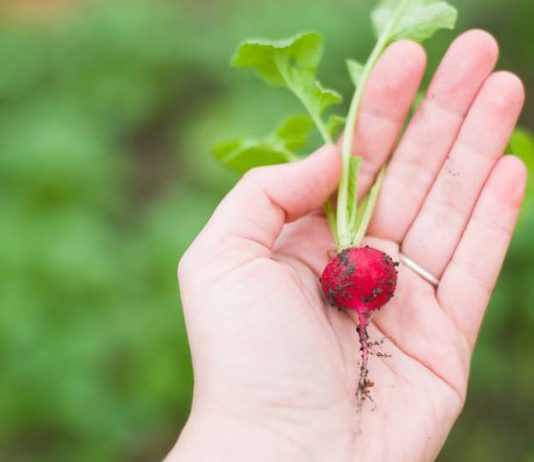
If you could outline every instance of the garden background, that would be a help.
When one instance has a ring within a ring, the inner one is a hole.
[[[269,88],[246,71],[229,71],[228,60],[238,41],[249,36],[285,37],[309,28],[326,35],[326,55],[319,75],[326,84],[349,95],[350,85],[343,58],[365,59],[373,40],[368,15],[373,2],[366,0],[106,0],[0,0],[0,460],[14,462],[115,462],[159,461],[171,447],[187,415],[192,391],[192,375],[186,336],[179,305],[175,269],[179,257],[237,176],[216,165],[209,152],[213,142],[238,135],[260,135],[269,131],[281,115],[298,106],[289,94]],[[474,358],[467,406],[444,449],[439,461],[534,462],[534,352],[534,201],[525,205],[508,260],[484,324]],[[456,0],[461,18],[456,32],[440,32],[428,45],[431,69],[457,32],[472,27],[487,28],[501,43],[500,68],[513,70],[523,78],[529,95],[534,85],[534,3],[530,0]],[[529,99],[520,124],[534,128],[534,104]]]

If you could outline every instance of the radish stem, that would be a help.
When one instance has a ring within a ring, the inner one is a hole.
[[[338,192],[337,215],[337,239],[339,251],[340,250],[350,247],[353,237],[351,236],[350,223],[351,217],[348,216],[347,206],[349,199],[349,183],[350,179],[349,170],[349,165],[352,148],[354,131],[359,113],[363,94],[368,80],[378,60],[388,44],[390,39],[390,35],[403,15],[411,0],[403,0],[399,5],[394,15],[389,23],[380,36],[369,58],[366,63],[351,103],[345,128],[341,154],[342,160],[342,174]],[[354,194],[357,194],[357,188],[353,187]]]

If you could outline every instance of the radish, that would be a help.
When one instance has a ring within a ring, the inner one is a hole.
[[[320,279],[321,288],[325,298],[331,305],[340,309],[355,310],[358,314],[358,323],[357,330],[360,342],[361,358],[360,377],[357,392],[358,401],[360,405],[365,397],[369,396],[368,389],[373,384],[368,379],[368,368],[369,344],[367,328],[370,316],[372,312],[379,309],[393,297],[397,281],[397,265],[389,255],[377,249],[366,246],[364,247],[346,249],[337,254],[326,266]]]
[[[361,372],[357,393],[359,409],[365,397],[370,397],[368,390],[373,383],[368,379],[367,367],[369,352],[369,343],[367,329],[371,313],[386,304],[394,294],[397,280],[396,264],[389,256],[377,249],[361,247],[376,203],[386,167],[381,170],[367,195],[359,200],[357,182],[362,159],[352,151],[354,132],[367,82],[377,62],[387,46],[400,38],[422,42],[441,29],[453,29],[458,12],[444,0],[380,0],[371,15],[377,41],[366,62],[362,63],[351,59],[347,60],[349,75],[355,87],[347,117],[328,113],[329,109],[342,101],[340,94],[323,86],[316,77],[323,50],[322,37],[314,32],[301,33],[291,38],[280,40],[253,39],[242,42],[232,60],[233,67],[254,69],[259,76],[270,85],[283,88],[293,93],[307,111],[307,115],[295,115],[287,119],[270,134],[261,138],[235,139],[224,142],[215,147],[214,153],[219,162],[242,172],[257,166],[300,160],[303,150],[308,148],[311,129],[315,126],[324,143],[332,144],[341,128],[345,126],[341,151],[342,171],[337,194],[337,208],[328,201],[324,206],[325,215],[330,225],[338,253],[327,265],[320,279],[321,288],[326,300],[339,309],[353,310],[357,312],[359,337],[361,350]]]

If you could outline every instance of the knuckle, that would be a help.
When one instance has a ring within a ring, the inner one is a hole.
[[[241,182],[246,184],[257,185],[261,181],[265,174],[267,167],[261,166],[263,167],[255,167],[247,171],[243,176]]]
[[[269,175],[272,171],[270,166],[263,166],[259,167],[256,167],[249,170],[243,175],[241,179],[235,187],[235,190],[242,194],[248,195],[261,196],[265,195],[266,187],[269,182]]]

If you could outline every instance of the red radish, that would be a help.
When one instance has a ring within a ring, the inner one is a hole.
[[[428,38],[441,28],[452,29],[458,16],[456,10],[444,1],[440,2],[440,8],[435,9],[433,2],[403,0],[398,2],[382,1],[372,16],[380,15],[379,38],[364,65],[347,60],[350,77],[356,86],[344,124],[341,148],[341,175],[338,186],[336,208],[329,199],[324,205],[324,211],[339,253],[327,266],[321,278],[321,286],[325,297],[332,305],[341,309],[355,310],[358,314],[358,330],[362,353],[362,372],[357,395],[361,404],[372,384],[367,378],[367,364],[370,344],[368,340],[367,327],[371,312],[380,308],[394,295],[397,277],[394,262],[389,256],[376,249],[360,247],[372,217],[387,168],[387,161],[377,174],[373,184],[362,198],[358,193],[362,191],[358,184],[359,173],[365,161],[354,149],[354,137],[368,80],[386,47],[398,39],[412,39],[418,41]],[[289,88],[309,112],[309,117],[291,117],[271,135],[259,141],[249,140],[224,142],[216,148],[215,154],[219,161],[241,170],[270,163],[273,157],[287,163],[302,156],[293,150],[306,146],[307,130],[302,129],[313,121],[325,144],[333,144],[333,117],[324,118],[325,109],[341,100],[332,90],[323,89],[316,78],[322,47],[321,37],[314,33],[304,33],[282,41],[248,40],[240,46],[233,59],[233,66],[253,68],[270,85]],[[256,151],[263,155],[254,156]]]
[[[324,270],[320,280],[322,291],[326,300],[333,306],[343,309],[355,310],[358,314],[358,325],[357,330],[360,340],[362,359],[360,378],[357,393],[359,405],[368,394],[368,389],[373,383],[367,378],[368,372],[367,368],[369,352],[369,345],[367,328],[371,312],[379,309],[392,298],[396,287],[397,277],[397,265],[390,256],[379,250],[369,247],[359,247],[342,250],[330,261]]]

